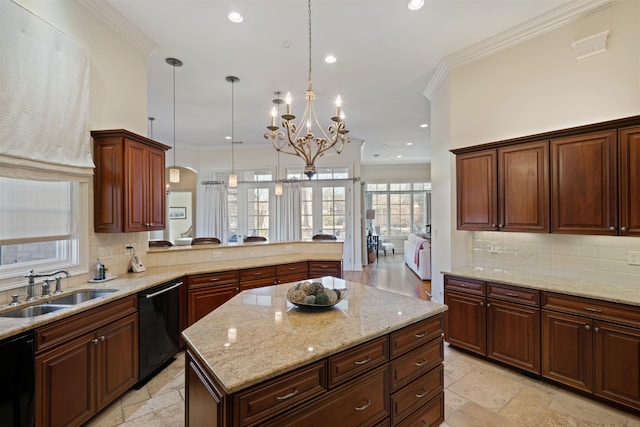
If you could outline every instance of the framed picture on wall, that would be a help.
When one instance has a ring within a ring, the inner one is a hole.
[[[169,218],[172,219],[186,219],[186,207],[169,207]]]

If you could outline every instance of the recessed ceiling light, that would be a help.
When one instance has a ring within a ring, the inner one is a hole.
[[[407,142],[406,145],[408,146],[412,146],[413,144],[413,142]]]
[[[232,139],[231,136],[225,136],[226,141],[227,140],[231,140]]]
[[[414,11],[418,10],[424,6],[424,0],[409,0],[407,4],[408,9]]]
[[[422,128],[427,128],[429,125],[426,123],[424,123],[419,126]]]
[[[402,155],[397,155],[396,158],[402,158]]]
[[[232,12],[228,14],[228,18],[231,22],[235,23],[239,23],[243,22],[243,16],[238,12]]]
[[[325,62],[331,64],[335,63],[337,59],[335,56],[331,55],[327,55],[325,58]]]

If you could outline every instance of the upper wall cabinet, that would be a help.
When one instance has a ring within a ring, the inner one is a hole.
[[[457,169],[457,217],[458,229],[467,230],[474,230],[536,232],[549,232],[549,199],[548,182],[549,172],[548,157],[549,143],[545,140],[481,151],[459,154],[456,159]]]
[[[619,234],[626,235],[640,236],[640,126],[626,128],[619,130],[619,197],[620,225]]]
[[[133,133],[121,129],[117,130],[91,131],[94,142],[94,160],[96,167],[94,179],[94,220],[95,232],[137,232],[164,229],[166,216],[165,195],[165,153],[170,147]]]
[[[565,233],[578,234],[640,236],[640,115],[621,119],[454,150],[457,170],[457,227],[461,230],[474,230]]]
[[[551,139],[552,175],[552,232],[559,233],[616,235],[618,228],[616,182],[617,168],[616,145],[616,131],[612,130],[556,139]]]

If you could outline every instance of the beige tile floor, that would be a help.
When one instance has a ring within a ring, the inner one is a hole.
[[[460,427],[476,426],[489,427],[529,427],[550,426],[593,427],[597,426],[640,427],[640,417],[616,409],[547,383],[523,375],[453,349],[445,344],[445,423],[441,426]],[[184,356],[181,352],[175,361],[139,390],[132,390],[106,408],[86,425],[92,427],[131,426],[160,427],[176,427],[184,425]],[[403,263],[401,254],[369,266],[361,276],[347,278],[413,296],[420,295],[412,281],[412,274]],[[398,289],[398,283],[404,284]]]

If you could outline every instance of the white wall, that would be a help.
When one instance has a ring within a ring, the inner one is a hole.
[[[362,165],[362,181],[369,183],[387,183],[392,182],[396,183],[409,182],[431,182],[431,164],[421,164],[384,165]]]
[[[529,41],[450,71],[447,82],[440,87],[432,98],[432,139],[434,146],[434,157],[432,169],[434,204],[442,205],[441,191],[448,191],[452,212],[434,211],[434,228],[446,227],[451,237],[451,257],[448,264],[446,241],[441,247],[436,239],[433,244],[435,254],[446,253],[434,256],[434,273],[456,266],[480,264],[490,267],[494,261],[485,254],[473,252],[474,233],[456,231],[455,164],[451,160],[449,171],[436,167],[447,163],[446,152],[450,149],[640,114],[640,27],[637,20],[640,15],[640,2],[629,1],[619,3]],[[571,48],[572,42],[606,30],[611,30],[606,52],[578,61],[574,58]],[[541,243],[535,253],[543,257],[548,250],[563,253],[579,254],[584,239],[557,235],[537,237]],[[554,256],[554,263],[551,268],[532,259],[523,261],[525,270],[561,276],[578,271],[575,264],[586,263],[591,254],[582,260]],[[622,261],[617,258],[601,264],[602,269],[596,277],[587,272],[581,277],[606,281],[624,280],[603,272]],[[618,248],[626,237],[599,237],[598,244],[586,246]],[[595,259],[603,258],[605,250],[596,250]]]

